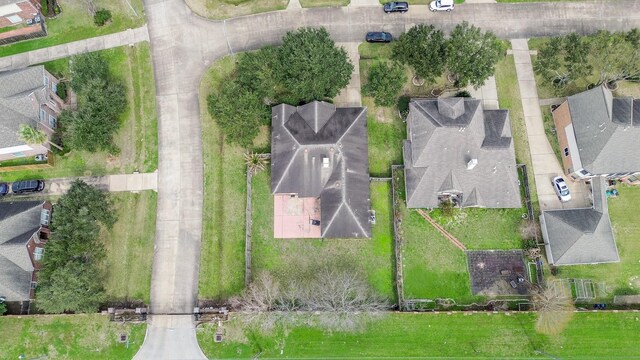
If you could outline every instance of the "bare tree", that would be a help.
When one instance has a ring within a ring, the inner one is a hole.
[[[540,287],[534,288],[532,292],[532,299],[537,312],[536,331],[549,335],[555,335],[561,333],[565,328],[572,318],[574,313],[575,308],[572,300],[557,293],[552,287]]]

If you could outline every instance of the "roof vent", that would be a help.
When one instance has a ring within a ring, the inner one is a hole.
[[[467,170],[471,170],[472,169],[478,164],[478,160],[475,158],[474,158],[469,161],[468,160],[467,166]]]

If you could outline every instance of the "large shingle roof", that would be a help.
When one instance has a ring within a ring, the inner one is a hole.
[[[580,160],[583,167],[593,174],[604,174],[640,171],[640,141],[640,100],[635,100],[630,97],[613,98],[611,91],[603,86],[595,88],[569,97],[568,102]]]
[[[320,197],[321,213],[321,234],[323,238],[371,237],[371,226],[368,219],[370,207],[367,120],[365,107],[337,108],[329,103],[315,101],[309,104],[297,107],[281,104],[272,108],[272,155],[271,168],[272,172],[271,189],[273,193],[294,193],[302,197]]]
[[[21,124],[27,124],[36,127],[39,116],[40,104],[45,101],[44,70],[44,66],[35,66],[16,70],[0,72],[0,148],[11,147],[25,144],[18,136],[18,131]]]
[[[605,191],[605,178],[595,176],[592,180],[593,198],[593,208],[566,209],[543,211],[541,217],[542,230],[545,241],[546,252],[550,263],[554,265],[567,265],[618,262],[619,257],[609,216]]]
[[[40,227],[40,220],[43,203],[39,201],[25,201],[23,202],[0,202],[0,296],[5,296],[8,301],[20,301],[29,299],[31,277],[34,268],[26,246],[29,240]]]
[[[438,195],[444,192],[460,193],[462,197],[461,205],[495,208],[521,208],[520,193],[512,138],[508,114],[507,110],[483,110],[481,101],[467,98],[449,98],[444,99],[412,100],[409,105],[410,111],[407,119],[408,137],[403,146],[407,200],[407,206],[411,208],[436,208],[439,204]],[[468,164],[474,158],[477,162],[476,166],[468,170]]]

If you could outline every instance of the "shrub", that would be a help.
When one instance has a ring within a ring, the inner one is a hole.
[[[104,25],[112,19],[112,15],[110,11],[105,9],[100,9],[98,10],[97,10],[94,16],[94,23],[98,26],[102,26]]]
[[[390,64],[387,62],[375,62],[370,68],[368,76],[368,81],[362,88],[363,94],[373,97],[376,105],[381,106],[392,106],[397,100],[399,93],[407,79],[402,65],[398,63],[394,64]]]
[[[67,83],[65,82],[60,82],[57,86],[56,93],[62,100],[66,101],[67,99]]]

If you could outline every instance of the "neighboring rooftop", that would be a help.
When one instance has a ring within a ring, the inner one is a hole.
[[[553,265],[569,265],[619,262],[619,257],[609,216],[605,188],[607,180],[603,177],[592,177],[593,208],[566,209],[543,211],[540,218],[543,237],[545,241],[546,252],[549,263]]]
[[[404,143],[404,157],[407,206],[411,208],[434,208],[439,206],[441,196],[453,195],[453,201],[464,207],[515,208],[521,207],[519,184],[509,119],[507,110],[484,110],[480,100],[465,98],[413,99],[408,106],[410,110],[407,120],[408,138]]]
[[[640,101],[629,97],[613,98],[611,91],[603,85],[569,97],[568,102],[582,169],[586,169],[593,174],[605,174],[635,172],[640,170],[640,141]]]
[[[284,103],[272,108],[272,132],[271,189],[273,194],[296,194],[300,197],[320,197],[321,227],[321,238],[354,238],[371,236],[371,226],[369,222],[370,199],[368,153],[368,142],[366,108],[360,107],[337,108],[333,105],[325,102],[314,101],[308,104],[296,107]]]
[[[8,301],[21,301],[30,299],[30,286],[34,267],[26,245],[32,236],[41,228],[41,213],[43,206],[43,201],[24,201],[22,202],[0,202],[0,296],[5,296]]]
[[[39,116],[40,105],[46,101],[46,88],[44,84],[44,66],[40,65],[16,70],[0,72],[0,148],[12,147],[26,144],[18,136],[20,125],[26,124],[36,128]]]

